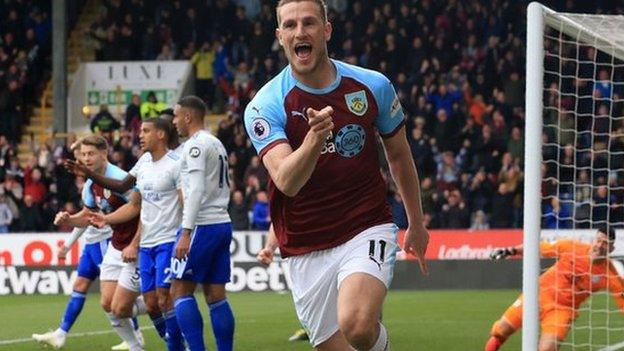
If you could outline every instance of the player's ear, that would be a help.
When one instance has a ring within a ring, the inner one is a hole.
[[[330,22],[328,20],[325,24],[324,31],[324,36],[327,43],[331,38],[331,36],[333,29],[333,28]]]
[[[279,28],[276,28],[275,32],[276,38],[277,38],[280,45],[281,46],[283,46],[282,38],[281,34],[281,30],[280,32]]]

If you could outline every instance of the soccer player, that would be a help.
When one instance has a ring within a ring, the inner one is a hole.
[[[138,253],[141,281],[141,290],[150,316],[160,335],[166,342],[170,351],[183,350],[183,340],[176,318],[169,292],[170,282],[170,265],[176,233],[181,220],[180,165],[180,158],[174,151],[167,149],[168,141],[174,132],[172,123],[162,119],[147,119],[142,124],[140,132],[140,145],[143,152],[152,156],[141,164],[136,174],[137,184],[129,203],[110,214],[97,216],[93,221],[99,226],[116,224],[125,222],[141,214],[141,229],[128,248],[128,261],[135,261]]]
[[[539,343],[539,351],[555,351],[564,339],[578,313],[578,308],[593,292],[608,289],[613,295],[619,308],[624,311],[624,287],[621,279],[608,257],[608,253],[614,251],[615,233],[612,228],[603,227],[597,231],[595,238],[591,244],[573,240],[559,240],[553,243],[544,242],[540,244],[541,257],[556,258],[556,263],[541,275],[539,283],[539,296],[541,333]],[[507,339],[522,326],[522,317],[523,299],[521,295],[506,311],[500,319],[493,324],[490,335],[485,347],[486,351],[497,351]],[[520,246],[496,249],[491,253],[491,257],[496,260],[516,255],[522,255],[524,247]]]
[[[100,265],[109,243],[112,233],[112,229],[108,226],[101,228],[97,228],[93,226],[89,226],[84,228],[74,228],[69,239],[60,247],[58,255],[58,260],[65,260],[68,252],[70,248],[79,237],[84,234],[86,243],[80,258],[77,270],[78,275],[74,284],[72,293],[59,326],[55,331],[42,334],[32,334],[32,338],[39,342],[53,347],[58,349],[64,346],[67,334],[77,319],[83,308],[88,290],[92,283],[100,275]],[[77,161],[81,159],[80,149],[82,141],[78,140],[70,147]],[[84,187],[82,196],[84,201],[86,195]]]
[[[245,110],[245,123],[247,132],[269,173],[270,212],[282,256],[288,257],[294,302],[299,319],[308,332],[312,345],[319,350],[388,350],[388,336],[385,328],[379,321],[384,299],[392,278],[397,246],[397,228],[393,223],[386,197],[387,188],[380,171],[376,144],[377,134],[381,135],[390,170],[404,201],[409,220],[404,249],[418,258],[424,273],[427,269],[424,256],[428,242],[428,233],[423,223],[418,177],[406,138],[402,107],[390,81],[380,73],[330,59],[327,52],[327,45],[332,33],[332,26],[327,20],[326,3],[322,0],[280,0],[277,6],[277,37],[290,64],[258,92]]]
[[[181,155],[181,177],[184,200],[181,231],[179,232],[171,265],[172,276],[171,289],[178,323],[191,351],[205,350],[203,335],[203,321],[193,294],[197,284],[201,284],[209,307],[213,331],[219,351],[233,350],[234,317],[225,294],[225,285],[230,279],[230,254],[229,249],[232,238],[232,227],[227,210],[230,194],[228,181],[227,158],[226,150],[220,141],[204,129],[204,118],[206,107],[202,100],[194,96],[188,96],[181,99],[174,109],[175,116],[174,123],[180,136],[188,138],[184,145]]]
[[[142,300],[136,299],[139,289],[139,277],[138,270],[135,265],[122,262],[122,252],[132,240],[137,230],[138,218],[127,222],[112,226],[112,239],[103,258],[100,270],[100,281],[101,305],[106,312],[113,327],[121,338],[127,343],[131,351],[142,350],[142,344],[135,332],[134,325],[131,318],[118,316],[132,314],[133,308],[144,313],[146,308]],[[83,209],[79,213],[72,215],[66,212],[59,212],[55,219],[55,225],[68,225],[76,227],[87,227],[90,223],[90,219],[98,211],[109,213],[124,205],[127,201],[127,195],[113,192],[94,183],[90,179],[83,185],[86,189]],[[83,160],[87,168],[96,173],[119,179],[123,179],[127,175],[124,171],[109,163],[107,159],[108,144],[102,136],[92,135],[82,139],[81,149]]]
[[[137,161],[135,165],[122,180],[107,177],[101,174],[98,174],[90,170],[80,161],[66,160],[64,164],[69,171],[75,174],[84,174],[95,183],[113,191],[124,193],[132,189],[136,182],[137,171],[142,163],[147,161],[151,158],[151,154],[149,152],[145,152]],[[182,145],[179,141],[178,134],[174,130],[169,139],[168,144],[168,148],[179,154],[182,150]],[[173,118],[173,109],[166,109],[161,112],[159,118],[167,121],[172,122]]]

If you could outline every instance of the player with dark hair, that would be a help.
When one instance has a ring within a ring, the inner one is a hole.
[[[540,278],[539,293],[541,335],[539,342],[539,351],[555,351],[566,336],[573,321],[577,318],[580,305],[594,292],[607,289],[611,292],[619,308],[624,311],[624,284],[608,257],[614,248],[615,232],[612,228],[603,227],[598,229],[593,241],[591,244],[575,240],[563,239],[552,243],[543,241],[540,245],[541,257],[556,259],[556,263],[543,273]],[[523,299],[521,295],[505,312],[501,318],[493,324],[490,335],[485,347],[486,351],[497,351],[506,340],[522,326]],[[494,249],[490,255],[492,259],[498,260],[517,255],[522,255],[524,247],[520,246]]]
[[[184,201],[182,220],[182,228],[179,233],[171,263],[172,280],[171,285],[171,292],[179,325],[191,351],[205,351],[203,335],[203,321],[194,294],[197,284],[201,284],[209,308],[213,331],[218,351],[229,351],[233,350],[234,317],[226,296],[225,284],[230,281],[230,245],[232,238],[232,225],[227,211],[230,197],[227,152],[221,142],[214,136],[204,129],[204,118],[207,108],[199,97],[188,96],[181,99],[174,109],[175,116],[174,123],[180,136],[188,138],[181,153],[181,178]]]

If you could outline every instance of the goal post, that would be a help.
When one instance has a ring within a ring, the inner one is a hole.
[[[536,351],[538,346],[539,326],[538,284],[540,271],[539,244],[541,225],[541,179],[542,147],[541,141],[542,129],[543,94],[543,74],[544,58],[543,41],[544,27],[543,6],[535,1],[528,5],[527,18],[526,90],[525,99],[525,111],[526,115],[525,128],[525,170],[523,234],[523,272],[522,287],[524,299],[523,318],[522,351]]]
[[[522,287],[524,296],[522,346],[522,351],[537,351],[540,330],[539,317],[540,236],[547,222],[550,229],[578,231],[593,229],[603,225],[619,228],[624,226],[624,151],[624,16],[587,14],[559,13],[533,1],[527,8],[525,123],[525,171],[523,235],[524,250]],[[564,345],[566,350],[615,350],[624,349],[624,334],[617,338],[611,336],[616,327],[610,315],[618,310],[604,293],[604,300],[593,307],[591,298],[587,307],[580,312],[590,314],[588,325],[580,326],[582,337],[575,338],[573,329]]]

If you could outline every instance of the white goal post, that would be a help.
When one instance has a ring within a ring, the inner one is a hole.
[[[539,243],[544,218],[542,204],[545,199],[542,192],[544,159],[543,154],[547,141],[543,141],[544,128],[550,127],[543,121],[550,105],[543,98],[553,91],[558,100],[558,109],[551,106],[552,113],[557,121],[553,127],[560,138],[567,133],[571,136],[574,156],[573,171],[573,180],[568,182],[574,196],[568,200],[571,206],[577,206],[575,196],[577,189],[577,154],[587,151],[593,158],[596,150],[607,153],[608,162],[604,169],[607,175],[607,193],[612,191],[611,177],[621,177],[624,164],[612,164],[613,154],[610,147],[614,138],[612,126],[620,126],[624,117],[612,113],[613,106],[624,102],[624,96],[615,95],[615,90],[624,88],[624,82],[619,80],[624,73],[624,16],[584,14],[558,13],[534,1],[528,6],[527,17],[526,75],[526,98],[524,216],[523,221],[524,235],[523,278],[522,282],[524,298],[522,345],[522,351],[537,351],[540,330],[538,305],[540,266]],[[593,89],[590,96],[579,93],[578,81],[583,79],[594,88],[603,82],[611,89],[609,96],[595,95]],[[606,132],[594,126],[595,113],[603,100],[609,111],[605,114],[609,128]],[[589,167],[583,165],[592,178],[589,187],[591,195],[596,189],[593,177],[605,177],[596,168],[592,157]],[[561,114],[569,114],[574,120],[573,129],[563,126],[559,120]],[[577,109],[582,98],[588,99],[593,106],[590,114]],[[579,68],[585,64],[595,68],[590,78],[579,76]],[[590,126],[586,136],[578,130],[578,119],[590,120]],[[563,144],[557,141],[555,147],[557,176],[560,170],[559,156],[564,150]],[[624,346],[624,332],[620,340],[607,340],[608,350],[621,349],[613,346]],[[608,77],[599,76],[603,62],[596,59],[599,54],[610,58],[611,62],[604,63]],[[606,220],[602,219],[596,222],[617,223],[621,224],[624,218],[608,218],[611,208],[608,202]],[[550,54],[559,65],[559,70],[544,66]],[[593,60],[586,60],[582,53],[587,47],[596,51]],[[560,79],[553,88],[545,86],[545,77]],[[588,138],[591,146],[578,147],[577,139]],[[571,229],[576,229],[580,220],[573,214],[570,220]],[[567,61],[577,70],[570,73],[563,68]],[[572,106],[561,107],[568,94]],[[596,139],[606,140],[606,146],[594,145]],[[614,157],[619,162],[624,159],[618,151]],[[591,213],[586,221],[594,225],[594,218]],[[576,57],[559,53],[567,51],[574,52]],[[566,91],[565,85],[573,87]],[[593,349],[591,344],[587,349]]]

